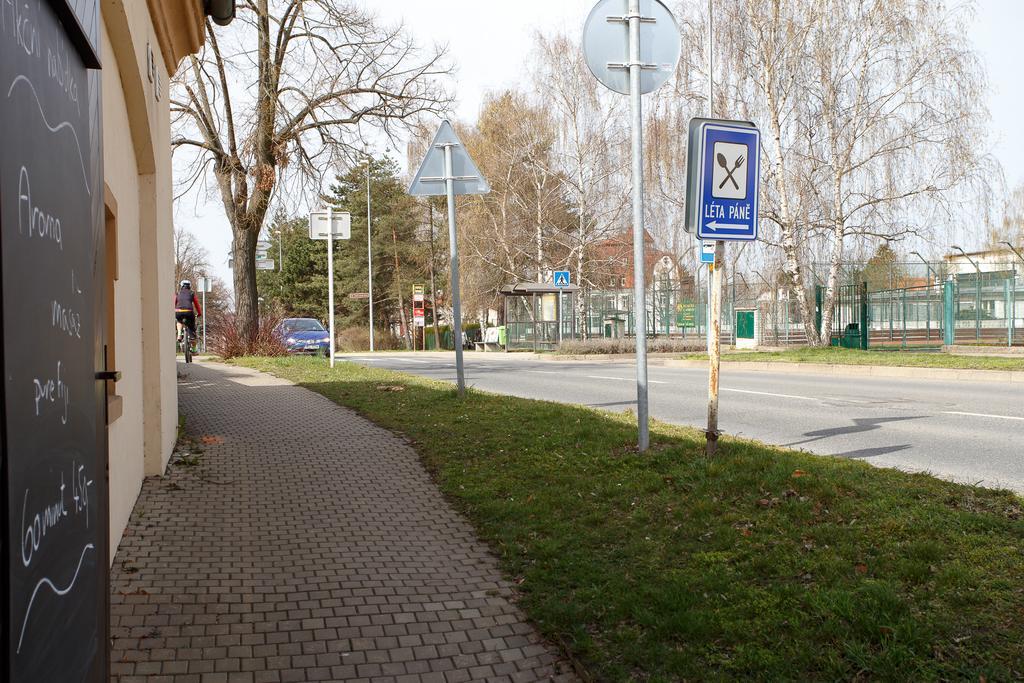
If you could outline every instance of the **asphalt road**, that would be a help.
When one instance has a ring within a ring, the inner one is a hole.
[[[928,472],[951,480],[1008,488],[1024,493],[1024,387],[1018,384],[984,382],[830,376],[790,372],[735,371],[722,364],[720,428],[726,433],[820,454],[861,459],[876,465]],[[466,384],[490,392],[592,406],[613,411],[636,410],[635,374],[633,363],[550,361],[512,354],[466,353]],[[704,428],[706,420],[707,371],[695,368],[673,368],[651,365],[649,369],[651,415],[658,420]],[[442,380],[455,382],[454,353],[397,353],[348,355],[345,359],[372,366],[394,369]]]

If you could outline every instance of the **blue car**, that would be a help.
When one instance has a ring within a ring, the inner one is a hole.
[[[291,353],[320,354],[325,356],[329,354],[330,339],[328,332],[318,320],[309,318],[288,318],[281,321],[277,328],[277,332],[281,337],[287,349]]]

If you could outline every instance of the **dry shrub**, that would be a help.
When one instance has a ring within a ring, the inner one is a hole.
[[[367,327],[348,327],[338,332],[336,342],[338,349],[343,352],[360,352],[369,350],[369,331]],[[404,341],[387,330],[376,329],[374,333],[374,344],[375,350],[396,350],[404,348]]]
[[[620,354],[629,354],[635,352],[635,342],[633,338],[614,339],[570,340],[563,341],[558,352],[567,355]],[[648,352],[655,353],[677,353],[706,351],[706,345],[703,341],[696,339],[686,339],[659,337],[646,340]]]
[[[211,326],[210,349],[216,355],[224,359],[245,356],[282,356],[288,353],[281,336],[275,331],[282,318],[275,315],[264,316],[259,320],[255,336],[251,339],[247,339],[239,332],[235,314],[229,313],[220,317],[217,322]]]

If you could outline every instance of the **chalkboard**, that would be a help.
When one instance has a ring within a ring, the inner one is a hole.
[[[107,571],[106,454],[102,382],[95,380],[103,331],[97,324],[103,307],[99,253],[103,238],[100,82],[94,47],[99,18],[97,0],[0,1],[0,300],[2,304],[2,351],[3,585],[3,679],[17,682],[101,681],[107,670]]]

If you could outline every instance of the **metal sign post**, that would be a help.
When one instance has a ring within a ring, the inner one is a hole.
[[[372,235],[371,191],[370,164],[371,160],[368,156],[367,163],[367,234],[368,270],[368,291],[369,313],[369,337],[370,351],[375,352],[374,325],[373,289]]]
[[[328,294],[329,364],[333,369],[335,363],[335,311],[333,245],[334,239],[350,239],[351,233],[351,215],[347,212],[336,212],[330,204],[325,210],[311,213],[309,221],[310,237],[314,239],[326,239],[327,243],[328,267]]]
[[[570,270],[562,270],[560,271],[555,271],[553,275],[553,284],[558,290],[557,296],[558,298],[557,317],[558,321],[558,342],[560,347],[563,340],[564,314],[563,298],[564,288],[570,286],[571,280]]]
[[[328,267],[328,292],[329,306],[328,310],[329,318],[329,367],[333,368],[335,364],[335,310],[334,287],[333,246],[333,229],[329,229],[327,239]],[[329,225],[333,225],[333,207],[328,205],[328,221]]]
[[[203,352],[207,354],[207,326],[206,321],[208,317],[206,299],[206,289],[203,289],[202,294],[203,319],[202,323],[203,341]]]
[[[212,291],[211,281],[208,276],[203,276],[198,279],[198,290],[202,295],[202,301],[201,305],[203,310],[202,331],[202,346],[204,354],[208,352],[207,341],[207,330],[206,321],[208,316],[206,300],[206,293]]]
[[[641,452],[649,447],[649,419],[646,338],[644,195],[643,180],[642,95],[653,91],[665,83],[674,71],[680,52],[680,34],[673,15],[660,0],[599,0],[589,15],[584,28],[583,47],[587,64],[592,73],[603,85],[616,92],[630,96],[632,135],[632,165],[634,324],[636,351],[638,446]]]
[[[444,175],[447,199],[450,250],[451,258],[450,268],[451,272],[451,291],[453,310],[453,341],[455,349],[457,376],[457,386],[459,397],[464,396],[465,388],[464,366],[462,342],[460,289],[458,259],[458,250],[456,226],[455,195],[452,156],[452,143],[443,145],[444,155]]]
[[[449,231],[451,283],[453,314],[453,339],[455,347],[457,383],[458,394],[461,398],[465,393],[465,383],[462,340],[455,196],[461,194],[484,194],[490,192],[490,187],[474,163],[449,122],[443,120],[408,190],[409,194],[416,196],[447,196]]]
[[[425,351],[425,285],[413,285],[413,350],[416,351],[416,345],[417,327],[424,331],[421,349]]]

